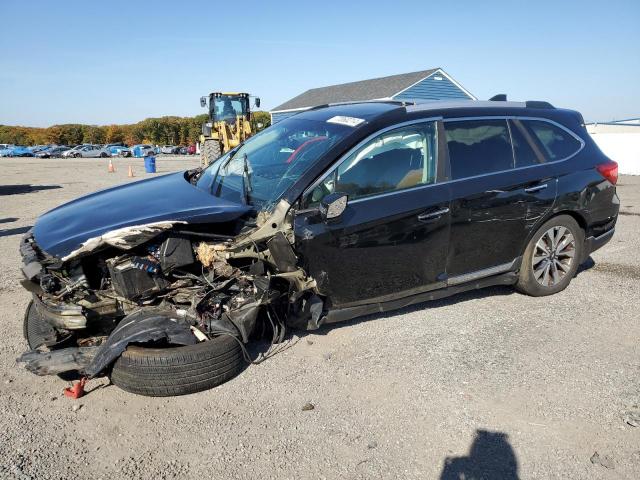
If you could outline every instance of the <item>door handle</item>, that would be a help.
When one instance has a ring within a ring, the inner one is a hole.
[[[544,183],[546,184],[542,184],[527,188],[526,188],[523,190],[527,193],[533,193],[546,189],[548,186],[548,184]]]
[[[419,215],[417,217],[419,221],[431,220],[436,219],[449,212],[451,210],[447,207],[431,212],[427,213],[423,213]]]

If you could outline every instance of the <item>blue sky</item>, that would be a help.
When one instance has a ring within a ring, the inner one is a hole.
[[[78,1],[0,0],[0,124],[41,126],[73,122],[100,124],[135,122],[149,116],[203,114],[198,97],[214,90],[246,91],[261,96],[264,109],[270,109],[309,88],[441,66],[481,100],[503,91],[513,100],[537,99],[580,110],[588,120],[606,120],[640,116],[640,0],[580,1],[358,1],[238,1],[237,12],[230,1]]]

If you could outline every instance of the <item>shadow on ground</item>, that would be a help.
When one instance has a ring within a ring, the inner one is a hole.
[[[466,456],[445,458],[444,464],[439,480],[483,480],[490,479],[513,480],[519,479],[518,472],[518,462],[515,452],[509,442],[506,433],[483,430],[477,430],[475,438]]]
[[[0,196],[16,195],[30,193],[39,191],[44,190],[56,189],[63,188],[59,185],[43,185],[21,184],[15,185],[0,185]]]
[[[463,302],[493,296],[497,296],[522,295],[512,286],[490,286],[488,287],[467,291],[455,294],[451,296],[439,299],[426,301],[395,310],[367,315],[344,321],[331,324],[324,324],[319,329],[314,331],[296,330],[297,334],[302,337],[309,333],[320,335],[326,335],[331,329],[346,327],[356,325],[362,322],[411,313],[416,311],[454,305]],[[590,255],[580,266],[576,272],[576,276],[595,267],[596,263]]]
[[[19,227],[8,229],[0,229],[0,237],[3,237],[15,235],[20,235],[25,233],[30,230],[33,226],[22,226],[24,227]]]

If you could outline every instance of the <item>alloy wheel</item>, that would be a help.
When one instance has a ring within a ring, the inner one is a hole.
[[[569,229],[563,226],[554,226],[545,232],[537,242],[534,249],[532,261],[532,265],[534,276],[537,282],[546,287],[552,287],[561,282],[571,269],[574,260],[576,249],[575,238]]]

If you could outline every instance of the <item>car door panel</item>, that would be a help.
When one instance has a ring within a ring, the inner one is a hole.
[[[449,252],[448,276],[451,277],[496,266],[509,264],[522,254],[524,244],[532,227],[551,209],[556,196],[557,182],[537,166],[523,170],[492,174],[476,178],[457,181],[452,183],[451,245]]]
[[[308,273],[317,281],[319,291],[330,298],[335,306],[348,306],[389,300],[444,286],[449,232],[449,187],[445,184],[434,184],[404,191],[357,200],[349,203],[344,213],[338,221],[331,223],[320,221],[316,213],[308,212],[297,215],[294,226],[296,250],[300,253]]]

